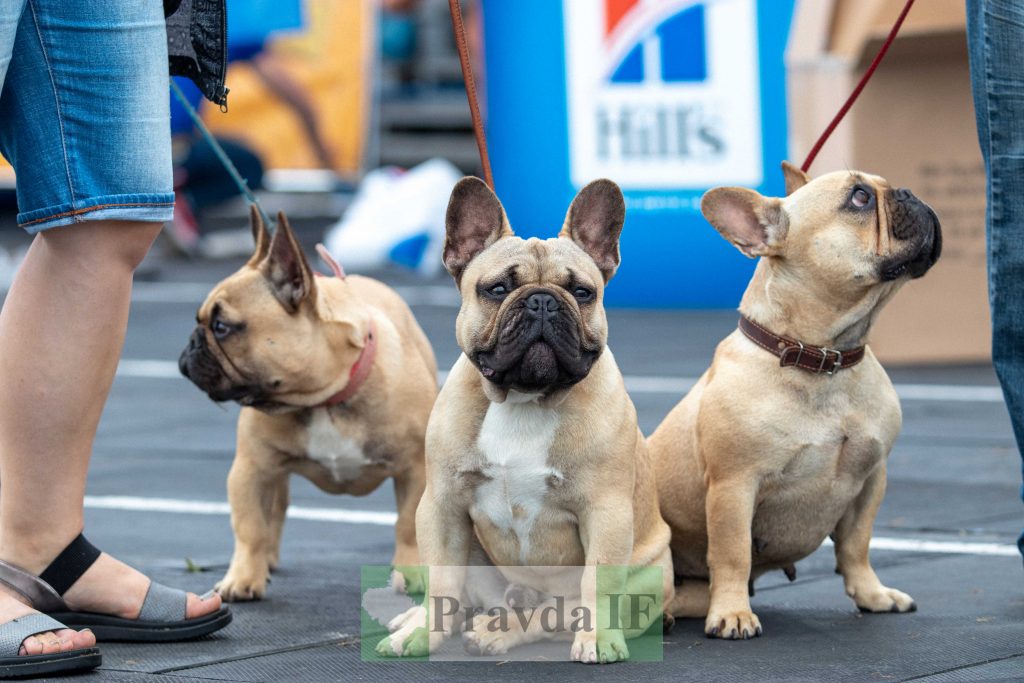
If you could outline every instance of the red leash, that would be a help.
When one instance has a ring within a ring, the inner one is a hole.
[[[853,105],[881,62],[897,35],[914,1],[908,0],[892,28],[887,38],[880,48],[874,59],[861,78],[854,90],[811,149],[801,167],[802,171],[807,172],[822,147]]]
[[[479,108],[477,92],[472,70],[461,9],[460,0],[449,0],[449,5],[453,29],[460,61],[466,92],[471,114],[472,124],[481,162],[483,178],[489,187],[493,190],[494,185],[487,147],[485,133]]]

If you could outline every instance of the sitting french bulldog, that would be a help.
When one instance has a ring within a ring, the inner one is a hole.
[[[924,275],[940,256],[941,236],[937,215],[908,190],[892,188],[884,178],[859,172],[836,172],[813,179],[784,161],[787,197],[770,199],[748,189],[727,187],[710,190],[702,199],[702,211],[711,224],[746,255],[761,258],[741,302],[739,328],[719,344],[711,366],[647,441],[656,463],[661,512],[672,529],[672,554],[679,585],[669,610],[674,616],[705,617],[705,634],[730,639],[756,637],[763,630],[749,603],[755,578],[779,568],[795,579],[794,563],[815,551],[828,536],[834,540],[837,565],[847,592],[860,609],[872,612],[914,612],[911,596],[881,584],[868,561],[873,522],[886,488],[886,459],[901,427],[901,409],[893,384],[866,344],[875,316],[906,281]]]
[[[638,576],[625,568],[654,567],[654,591],[669,599],[673,595],[668,529],[658,512],[653,468],[620,372],[606,344],[607,328],[602,292],[620,263],[618,240],[625,214],[623,195],[613,182],[599,179],[583,188],[573,201],[557,239],[516,238],[497,196],[478,178],[465,178],[454,187],[448,209],[444,262],[463,295],[455,333],[463,352],[446,380],[430,418],[426,439],[427,487],[416,515],[422,562],[430,568],[427,600],[391,622],[392,633],[378,644],[377,653],[391,657],[432,653],[454,629],[459,615],[435,612],[427,629],[427,607],[449,597],[463,597],[475,605],[518,604],[513,596],[556,594],[596,615],[609,594],[622,594]],[[494,655],[531,641],[553,638],[571,639],[570,659],[590,663],[626,660],[629,629],[578,628],[545,633],[541,618],[524,623],[511,618],[508,630],[483,629],[470,618],[462,635],[469,652]],[[474,582],[464,567],[481,563],[495,565],[506,581],[492,597],[463,595]],[[519,580],[532,567],[565,567],[568,571],[534,574],[542,582],[525,588]],[[640,634],[662,614],[663,604],[656,604],[637,622]],[[595,568],[609,569],[612,579],[595,582]],[[577,576],[564,593],[565,576]]]
[[[424,432],[437,391],[436,364],[429,342],[408,307],[394,290],[370,278],[346,275],[331,259],[335,277],[315,277],[283,213],[272,237],[254,209],[251,216],[256,248],[247,265],[215,286],[197,313],[197,325],[179,361],[181,372],[215,401],[235,401],[242,405],[237,428],[237,449],[227,482],[235,547],[229,570],[215,588],[226,601],[260,599],[265,595],[269,574],[278,564],[282,529],[289,502],[289,475],[300,474],[328,493],[370,494],[387,478],[393,478],[397,505],[395,568],[418,566],[414,513],[424,487]],[[420,592],[417,572],[393,572],[396,589]]]

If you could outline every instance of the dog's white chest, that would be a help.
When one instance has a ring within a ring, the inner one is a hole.
[[[361,471],[369,462],[362,448],[354,440],[341,434],[332,422],[327,408],[312,411],[312,417],[307,427],[308,443],[306,450],[307,457],[321,464],[330,472],[333,479],[339,482],[349,481],[358,478]]]
[[[530,532],[542,508],[551,478],[561,479],[562,474],[548,465],[548,457],[558,427],[559,417],[555,411],[510,393],[509,399],[500,404],[492,403],[484,419],[478,438],[477,445],[484,458],[483,473],[487,479],[476,489],[474,502],[476,511],[500,529],[514,533],[519,543],[521,556],[525,559],[529,552]]]

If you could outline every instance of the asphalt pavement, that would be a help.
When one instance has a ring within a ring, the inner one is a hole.
[[[1013,543],[1024,522],[1024,507],[1020,502],[1021,464],[993,372],[987,367],[891,368],[903,400],[904,428],[890,459],[888,493],[876,523],[873,562],[883,582],[912,594],[920,610],[911,614],[862,615],[845,595],[828,546],[798,564],[798,580],[789,584],[781,574],[762,578],[752,601],[766,634],[747,643],[706,640],[699,620],[680,620],[664,639],[663,661],[598,667],[562,662],[379,663],[362,660],[360,629],[360,566],[387,564],[392,552],[393,493],[388,485],[363,498],[326,495],[298,477],[292,481],[292,515],[285,527],[281,565],[263,602],[234,604],[235,622],[218,634],[194,642],[158,645],[103,643],[103,667],[82,681],[130,681],[527,680],[549,675],[564,680],[836,681],[909,681],[1024,680],[1024,570]],[[156,261],[137,284],[122,363],[99,431],[88,484],[87,530],[92,542],[168,584],[203,593],[225,572],[233,548],[224,483],[234,450],[236,407],[215,405],[176,372],[176,360],[194,324],[194,311],[209,287],[241,262]],[[735,327],[734,311],[683,312],[610,310],[610,346],[624,372],[645,433],[649,433],[708,364],[716,342]],[[459,353],[454,341],[455,289],[447,278],[426,281],[391,271],[383,276],[405,295],[434,346],[441,368],[449,367]]]

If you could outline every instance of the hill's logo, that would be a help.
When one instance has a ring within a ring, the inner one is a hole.
[[[762,178],[761,121],[756,17],[754,0],[563,0],[566,50],[571,178],[577,186],[606,175],[628,189],[703,188],[719,184],[760,185]]]

